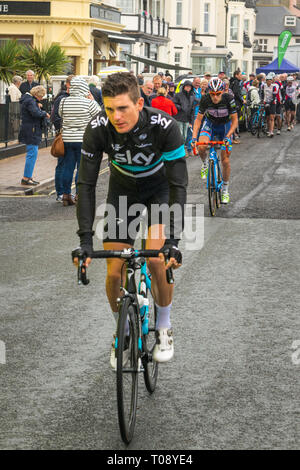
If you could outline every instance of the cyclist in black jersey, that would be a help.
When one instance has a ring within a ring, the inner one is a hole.
[[[236,104],[234,98],[228,94],[224,92],[225,86],[223,81],[218,78],[213,78],[209,83],[209,93],[201,98],[198,115],[195,122],[193,130],[193,140],[192,144],[194,147],[201,124],[202,124],[200,135],[199,142],[207,142],[218,139],[227,141],[229,153],[226,153],[226,147],[222,146],[221,156],[223,173],[222,203],[226,204],[230,201],[229,194],[230,162],[229,156],[232,149],[232,143],[231,138],[238,126],[238,117]],[[203,146],[199,148],[199,153],[204,163],[201,172],[201,177],[206,180],[208,169],[208,164],[206,158],[207,152],[207,146]]]
[[[148,236],[146,242],[146,249],[161,249],[169,254],[169,262],[165,266],[163,254],[160,259],[149,259],[149,268],[152,275],[152,288],[158,312],[157,326],[157,342],[154,352],[154,359],[159,362],[166,362],[172,358],[174,351],[170,315],[173,292],[173,286],[167,283],[165,270],[170,267],[177,268],[181,265],[182,257],[178,247],[180,235],[183,228],[184,206],[186,202],[187,174],[183,141],[176,121],[167,114],[157,109],[143,107],[144,101],[140,96],[136,79],[130,73],[118,73],[108,77],[102,88],[102,93],[105,110],[99,113],[88,125],[84,136],[78,182],[78,194],[77,215],[79,226],[78,233],[81,245],[87,255],[86,266],[92,260],[87,256],[93,251],[93,225],[95,213],[95,190],[103,152],[108,154],[110,166],[110,176],[107,203],[105,234],[103,241],[104,250],[117,250],[132,247],[134,243],[134,237],[129,229],[136,216],[132,209],[136,203],[148,208]],[[123,261],[119,259],[108,259],[107,266],[106,291],[113,314],[117,322],[118,316],[117,299],[120,295],[121,269]],[[181,208],[179,220],[171,216],[169,225],[164,228],[161,218],[152,215],[153,204],[172,206],[176,204]],[[111,366],[115,365],[114,344],[111,353]],[[108,211],[112,207],[115,211]]]

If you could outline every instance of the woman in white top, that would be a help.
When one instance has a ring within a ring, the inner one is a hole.
[[[12,79],[12,83],[8,88],[8,93],[12,102],[18,102],[20,99],[22,94],[21,93],[19,89],[20,86],[23,80],[22,77],[15,75]]]

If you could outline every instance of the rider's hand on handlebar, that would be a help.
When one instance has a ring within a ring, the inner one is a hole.
[[[85,260],[83,264],[86,268],[89,266],[92,260],[91,257],[91,253],[93,252],[93,248],[89,245],[82,245],[81,248],[85,255]],[[74,265],[77,267],[78,267],[78,262],[79,262],[77,257],[76,256],[73,260]]]
[[[166,266],[166,269],[172,268],[173,269],[178,269],[182,264],[182,255],[180,251],[176,245],[169,241],[166,241],[162,249],[161,250],[160,258],[164,261],[168,258],[168,262]]]
[[[191,147],[193,148],[197,147],[196,146],[197,139],[195,138],[193,138],[191,143]]]

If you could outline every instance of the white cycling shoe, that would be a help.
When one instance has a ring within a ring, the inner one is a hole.
[[[110,364],[113,370],[116,371],[117,367],[117,360],[115,352],[116,351],[115,346],[116,335],[114,335],[113,338],[112,346],[111,347],[110,360]],[[128,342],[128,349],[125,349],[123,352],[123,367],[126,367],[129,361],[129,351],[130,353],[129,344],[129,337],[125,337]]]
[[[154,348],[153,355],[153,359],[157,362],[161,363],[170,361],[174,355],[174,346],[173,333],[172,329],[163,328],[155,331],[156,337],[156,344]]]

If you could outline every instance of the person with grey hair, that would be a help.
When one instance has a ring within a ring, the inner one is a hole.
[[[21,76],[15,75],[12,79],[12,83],[8,88],[8,93],[10,97],[11,102],[18,102],[20,99],[22,95],[22,94],[19,89],[21,84],[23,80]]]
[[[34,77],[35,75],[33,71],[32,70],[28,70],[26,73],[26,81],[21,84],[20,86],[20,90],[22,94],[22,95],[28,92],[34,87],[38,86],[39,84],[38,82],[34,81]]]
[[[92,76],[89,81],[89,87],[90,91],[94,98],[101,108],[103,107],[103,102],[101,90],[98,88],[99,82],[99,78],[96,76]]]
[[[36,86],[31,89],[30,93],[26,92],[20,99],[21,109],[21,116],[22,122],[19,135],[19,141],[26,144],[26,158],[24,171],[24,175],[21,181],[21,185],[32,186],[39,184],[38,182],[32,179],[34,169],[38,154],[38,148],[42,138],[43,122],[45,118],[50,118],[50,115],[41,109],[41,104],[40,102],[47,92],[43,86]]]

